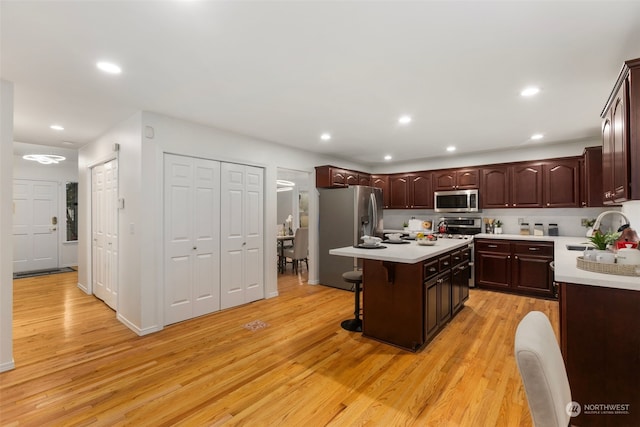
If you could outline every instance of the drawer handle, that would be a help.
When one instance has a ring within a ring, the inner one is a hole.
[[[461,259],[461,258],[456,256],[455,258],[454,256],[454,260],[457,261]]]
[[[435,272],[437,271],[435,267],[431,267],[429,270],[429,272]]]
[[[497,245],[489,244],[488,247],[491,248],[496,248],[499,246]]]
[[[462,271],[466,269],[466,267],[465,266],[461,266],[459,267],[458,267],[460,271]]]
[[[529,246],[529,251],[537,251],[541,250],[540,248],[530,247]]]
[[[442,263],[444,264],[442,265],[448,266],[449,264],[450,263],[446,261]]]

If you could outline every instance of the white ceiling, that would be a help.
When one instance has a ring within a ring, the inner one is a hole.
[[[64,140],[82,146],[139,110],[153,111],[274,142],[372,165],[382,162],[383,155],[391,153],[396,161],[445,155],[444,147],[455,144],[461,154],[530,144],[529,136],[539,131],[546,135],[542,143],[553,144],[599,137],[599,115],[624,60],[640,57],[640,1],[435,2],[356,1],[5,1],[1,2],[1,78],[14,82],[14,140],[27,143],[62,146]],[[118,76],[105,75],[95,68],[96,61],[105,59],[120,63],[124,72]],[[532,99],[520,98],[519,91],[530,83],[542,86],[542,94]],[[395,120],[403,113],[415,117],[410,126],[398,126]],[[322,132],[330,132],[334,139],[325,143],[318,138]],[[66,126],[61,133],[48,128],[53,122]]]

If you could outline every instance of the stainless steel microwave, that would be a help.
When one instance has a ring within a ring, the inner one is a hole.
[[[451,213],[456,213],[479,212],[479,204],[478,189],[471,189],[468,190],[438,191],[434,193],[434,209],[436,212]]]

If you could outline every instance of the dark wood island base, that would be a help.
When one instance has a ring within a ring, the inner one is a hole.
[[[468,287],[470,270],[469,263],[470,250],[466,246],[423,261],[412,264],[367,259],[363,259],[363,336],[377,340],[414,352],[424,347],[462,308],[469,295]]]

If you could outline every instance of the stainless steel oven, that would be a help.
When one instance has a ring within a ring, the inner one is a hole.
[[[474,235],[482,232],[482,218],[478,217],[441,217],[439,220],[439,225],[443,225],[446,231],[446,232],[439,235],[440,238],[469,239],[470,259],[469,264],[470,268],[469,287],[475,287],[474,245],[473,236]]]

